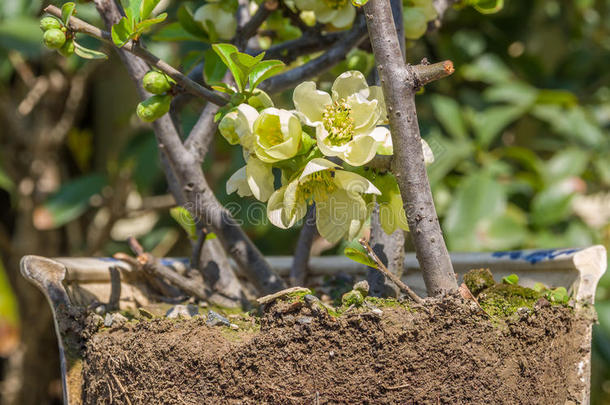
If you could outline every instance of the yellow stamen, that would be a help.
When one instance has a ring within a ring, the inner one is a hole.
[[[338,146],[350,141],[353,137],[354,133],[354,120],[351,115],[353,109],[342,99],[329,104],[326,108],[323,114],[322,121],[325,128],[328,131],[329,135],[328,139],[332,145]]]
[[[315,172],[308,176],[304,182],[300,186],[300,191],[306,200],[310,200],[323,201],[327,199],[329,193],[334,192],[337,188],[333,180],[334,174],[334,170],[332,169]]]

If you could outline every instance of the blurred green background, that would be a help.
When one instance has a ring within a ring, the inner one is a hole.
[[[436,162],[428,168],[438,209],[450,250],[473,251],[610,245],[610,0],[577,0],[568,2],[551,0],[508,1],[500,14],[482,15],[469,8],[449,11],[441,29],[407,45],[408,62],[453,60],[457,73],[426,88],[417,98],[421,130],[436,155]],[[188,255],[189,244],[167,212],[172,203],[158,162],[155,142],[150,129],[135,118],[136,95],[133,86],[116,56],[105,62],[85,62],[73,56],[67,59],[42,48],[38,17],[43,6],[42,1],[0,0],[0,259],[0,404],[57,403],[61,398],[56,347],[50,314],[41,295],[18,275],[18,261],[25,253],[52,256],[108,255],[127,250],[123,240],[133,234],[156,256]],[[596,306],[600,322],[594,329],[592,404],[610,404],[610,274],[599,283]],[[225,195],[225,180],[242,165],[241,152],[218,137],[204,166],[219,199],[242,220],[252,201]],[[207,46],[171,26],[148,36],[181,41],[148,43],[153,52],[187,71],[198,61]],[[281,231],[263,221],[243,226],[266,254],[290,254],[299,230]],[[349,68],[370,72],[372,62],[366,48],[352,52],[345,62],[320,77],[321,87],[329,86],[336,75]],[[275,42],[292,38],[300,34],[277,14],[266,28],[276,31]],[[181,119],[186,132],[192,126],[203,104],[195,100],[185,107]],[[79,17],[102,26],[91,4],[78,5]],[[277,104],[289,106],[290,93],[277,96]],[[179,4],[170,1],[170,17]],[[331,254],[339,248],[324,246]]]

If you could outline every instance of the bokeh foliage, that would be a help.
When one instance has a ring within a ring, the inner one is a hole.
[[[422,90],[417,99],[422,133],[435,153],[436,162],[428,168],[436,203],[450,250],[470,251],[587,246],[600,243],[610,248],[610,225],[607,220],[610,200],[610,74],[607,68],[610,55],[610,0],[537,0],[529,2],[508,1],[499,14],[483,15],[470,8],[449,11],[440,30],[407,44],[408,62],[417,63],[424,57],[432,61],[452,59],[457,73]],[[40,233],[58,229],[86,234],[105,230],[104,221],[113,221],[102,244],[90,250],[91,237],[68,237],[57,255],[109,254],[125,249],[121,237],[129,231],[138,235],[145,247],[167,255],[188,255],[187,239],[165,209],[148,209],[149,198],[167,193],[152,132],[134,118],[136,94],[115,57],[92,73],[87,86],[86,111],[67,135],[63,147],[58,150],[62,161],[57,187],[41,201],[32,220]],[[71,78],[85,63],[74,56],[66,60],[42,48],[38,23],[41,1],[12,0],[0,2],[0,94],[5,99],[24,97],[10,53],[21,55],[39,75],[55,70]],[[267,254],[291,254],[298,232],[279,230],[267,222],[265,212],[240,197],[225,195],[225,180],[244,163],[239,151],[218,137],[205,164],[205,172],[222,203],[230,207],[260,248]],[[200,2],[170,2],[168,21],[143,36],[153,52],[187,71],[205,58],[215,57],[196,30],[186,31],[173,16],[189,22],[184,8]],[[601,324],[595,327],[592,393],[594,403],[610,403],[610,275],[602,278],[596,304]],[[11,173],[1,164],[8,154],[11,134],[3,133],[0,138],[0,206],[8,214],[0,217],[10,239],[19,218],[19,173]],[[374,63],[367,47],[351,52],[346,61],[319,78],[321,88],[328,88],[336,75],[351,68],[370,73]],[[261,47],[298,37],[301,31],[276,11],[262,28],[275,34],[261,39]],[[6,282],[0,273],[0,318],[15,324],[16,315]],[[195,102],[185,108],[180,119],[186,133],[194,123],[201,103]],[[101,25],[91,4],[78,4],[79,17]],[[276,96],[277,105],[290,108],[290,92]],[[222,69],[210,69],[218,64],[206,64],[206,76],[222,77]],[[584,205],[591,195],[607,196],[597,205]],[[300,57],[294,64],[304,63],[308,57]]]

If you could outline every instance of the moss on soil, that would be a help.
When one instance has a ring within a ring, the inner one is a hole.
[[[473,269],[464,275],[464,282],[469,289],[478,300],[481,307],[492,319],[499,320],[512,317],[520,310],[526,309],[534,312],[536,303],[542,298],[545,298],[550,289],[539,291],[516,284],[496,283],[489,269]],[[567,300],[562,302],[551,300],[550,305],[568,306]]]
[[[535,303],[541,298],[541,294],[531,289],[517,285],[503,284],[496,284],[480,292],[478,297],[480,305],[486,313],[492,317],[509,317],[516,313],[521,308],[527,308],[533,311]]]

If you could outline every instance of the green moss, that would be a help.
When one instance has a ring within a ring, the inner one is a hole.
[[[473,269],[469,271],[465,274],[463,278],[464,282],[473,295],[476,296],[482,291],[486,289],[495,285],[495,282],[492,274],[490,270],[485,268],[486,269]]]
[[[516,313],[518,309],[523,307],[533,309],[536,301],[543,296],[538,292],[532,289],[516,285],[506,284],[496,284],[481,292],[478,297],[480,305],[486,313],[493,317],[508,317]]]
[[[352,290],[342,295],[342,306],[349,307],[353,305],[354,306],[360,306],[364,302],[364,298],[361,292],[357,290]]]
[[[305,295],[312,294],[312,291],[308,289],[309,290],[305,290],[293,292],[285,295],[286,296],[281,297],[281,299],[286,301],[291,302],[303,301]]]

